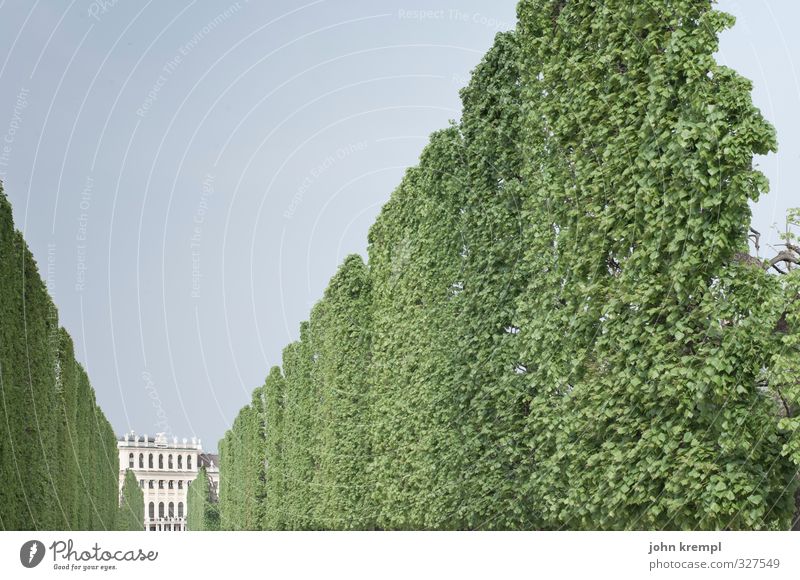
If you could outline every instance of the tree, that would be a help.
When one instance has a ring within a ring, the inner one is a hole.
[[[784,248],[765,260],[743,254],[737,256],[739,262],[747,266],[749,270],[748,275],[761,283],[751,302],[759,307],[759,325],[748,332],[751,344],[757,339],[760,344],[766,343],[771,357],[766,366],[767,372],[762,374],[763,386],[776,402],[780,430],[787,439],[781,454],[790,460],[794,466],[800,465],[800,437],[797,432],[800,425],[800,342],[800,250],[798,231],[800,226],[800,208],[788,211],[785,230],[781,236]],[[795,476],[794,511],[791,528],[800,532],[800,486],[797,481],[799,472]],[[757,253],[759,249],[760,233],[750,229]],[[769,276],[770,272],[778,275]]]
[[[284,459],[284,415],[285,381],[280,368],[276,366],[272,368],[265,382],[265,440],[266,452],[264,514],[262,521],[263,530],[284,530],[286,525],[286,515],[284,507],[285,497],[287,493],[285,460]]]
[[[725,301],[724,283],[737,279],[729,263],[746,245],[750,212],[748,204],[767,189],[765,178],[753,168],[753,156],[775,148],[774,132],[750,101],[750,83],[714,61],[718,34],[733,19],[713,10],[708,0],[597,3],[528,0],[519,4],[523,97],[526,109],[524,222],[536,225],[525,232],[524,270],[530,281],[517,306],[527,385],[532,397],[529,429],[534,492],[545,522],[571,528],[721,529],[786,527],[786,490],[791,488],[791,470],[780,457],[782,438],[775,428],[771,403],[757,387],[764,352],[742,347],[742,325],[752,321],[738,300]],[[730,314],[737,323],[723,325]]]
[[[5,529],[54,529],[64,520],[56,493],[58,465],[54,462],[58,417],[53,411],[56,407],[56,355],[50,338],[58,333],[57,315],[38,272],[37,266],[21,234],[14,230],[10,206],[4,194],[0,193],[0,265],[3,273],[0,289],[0,312],[3,323],[0,327],[0,383],[3,409],[2,464],[8,476],[1,492],[0,521]]]
[[[14,229],[10,205],[0,184],[0,353],[0,402],[4,419],[0,428],[0,464],[7,475],[0,489],[0,528],[12,530],[35,529],[114,529],[118,506],[118,458],[113,430],[95,400],[94,392],[84,371],[75,359],[71,340],[67,332],[58,326],[58,314],[22,235]]]
[[[123,531],[142,531],[144,528],[144,496],[133,471],[127,468],[126,471],[122,491],[120,495],[120,502],[119,513],[117,516],[117,529]]]
[[[461,229],[463,146],[457,126],[434,134],[420,159],[420,164],[408,172],[370,231],[369,261],[372,284],[373,333],[370,366],[371,407],[370,442],[373,452],[370,502],[376,506],[378,526],[385,528],[458,528],[460,445],[457,428],[458,408],[453,354],[458,304],[463,287],[461,256],[464,244]]]
[[[265,466],[266,456],[263,421],[264,389],[260,387],[253,391],[251,404],[242,409],[236,418],[232,427],[226,434],[224,444],[220,444],[220,469],[225,471],[227,480],[220,492],[220,516],[223,529],[250,530],[257,530],[261,528],[265,483]]]
[[[800,526],[798,409],[800,405],[800,283],[797,276],[800,248],[794,229],[786,232],[783,249],[767,260],[749,255],[750,203],[768,190],[765,177],[754,168],[753,157],[776,149],[774,131],[752,104],[750,83],[714,60],[719,34],[733,19],[713,9],[711,0],[655,0],[648,2],[569,0],[522,0],[517,31],[500,34],[463,92],[463,121],[433,135],[417,166],[410,168],[369,232],[369,268],[350,257],[335,278],[265,384],[266,523],[285,529],[372,527],[396,529],[781,529]],[[224,451],[233,459],[247,452],[226,438]],[[221,467],[236,480],[240,458]]]
[[[301,323],[300,340],[289,344],[283,351],[283,369],[285,384],[285,392],[283,414],[283,461],[285,477],[285,495],[283,499],[286,530],[304,530],[315,529],[315,522],[313,518],[314,494],[312,487],[315,470],[313,420],[313,404],[315,400],[311,375],[313,362],[312,358],[308,323]]]
[[[220,517],[218,504],[212,501],[208,477],[205,467],[201,467],[196,477],[189,485],[187,492],[187,527],[189,531],[214,531],[220,529]],[[225,480],[221,479],[220,484]]]
[[[463,108],[461,127],[465,149],[465,198],[463,202],[463,274],[464,284],[457,325],[458,340],[455,347],[457,381],[461,403],[460,431],[463,450],[460,511],[464,527],[475,529],[537,528],[543,524],[535,516],[536,504],[530,496],[531,464],[526,440],[526,423],[531,396],[525,386],[524,366],[521,357],[516,302],[526,289],[522,259],[524,252],[523,230],[532,224],[523,224],[522,211],[523,190],[522,169],[523,108],[518,35],[510,32],[497,35],[493,46],[473,73],[469,84],[461,93]]]
[[[368,468],[372,457],[368,438],[369,404],[368,372],[370,357],[371,306],[369,272],[360,256],[348,256],[330,282],[323,298],[313,309],[310,320],[314,364],[312,377],[317,403],[313,413],[316,425],[314,447],[318,466],[314,474],[314,520],[318,526],[327,529],[369,529],[373,527],[372,512],[368,503]]]

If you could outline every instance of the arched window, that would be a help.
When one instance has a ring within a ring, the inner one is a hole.
[[[174,504],[173,502],[169,502],[168,507],[168,517],[173,518],[174,516]]]
[[[178,455],[177,458],[177,469],[181,470],[183,469],[182,460],[182,455]]]
[[[154,519],[155,515],[155,509],[154,502],[150,502],[149,505],[149,517],[151,520]]]
[[[178,517],[181,518],[183,517],[184,513],[184,506],[183,502],[179,502],[178,505]]]
[[[168,487],[169,489],[173,489],[174,488],[174,484],[173,480],[169,480],[168,483]]]
[[[154,487],[154,480],[149,480],[148,484],[148,488],[151,489],[155,488]]]
[[[135,454],[131,453],[129,455],[129,468],[133,469],[134,467],[134,455]]]
[[[168,469],[173,469],[173,458],[172,454],[169,454],[168,457]]]
[[[164,517],[164,504],[165,503],[161,502],[159,504],[159,517],[162,518]]]
[[[161,471],[163,468],[163,454],[159,454],[158,461],[158,467]]]
[[[144,481],[143,479],[139,481],[140,487],[140,488],[144,489],[145,485],[145,479]]]
[[[141,453],[139,455],[139,468],[142,469],[144,468],[144,455],[145,454]]]
[[[158,485],[158,489],[164,489],[164,480],[159,480]]]
[[[148,464],[148,468],[153,469],[153,453],[149,454]]]
[[[183,489],[183,482],[182,480],[178,480],[178,489]]]
[[[192,457],[193,456],[189,455],[187,457],[187,469],[191,470],[192,468]]]

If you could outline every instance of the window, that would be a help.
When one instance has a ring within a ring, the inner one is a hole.
[[[168,457],[168,469],[173,469],[173,458],[172,454],[169,454]]]
[[[150,502],[149,505],[149,517],[151,520],[154,519],[155,515],[155,511],[154,502]]]
[[[129,455],[129,468],[133,469],[134,467],[134,455],[135,454],[131,453]]]
[[[144,455],[145,454],[141,453],[139,455],[139,468],[142,469],[144,468]]]
[[[169,502],[168,507],[168,517],[173,518],[174,516],[174,504],[173,502]]]
[[[158,461],[158,467],[160,470],[163,469],[163,454],[159,454]]]
[[[187,457],[187,469],[191,470],[192,468],[192,456],[190,455],[188,456]]]
[[[183,502],[179,502],[178,505],[178,517],[181,518],[183,517],[184,513],[184,506]]]
[[[164,504],[165,503],[161,502],[159,504],[159,517],[162,518],[164,517]]]
[[[168,483],[168,488],[170,489],[174,489],[174,484],[173,480],[169,480]]]
[[[149,480],[148,484],[148,488],[151,489],[155,488],[154,487],[154,480]]]
[[[153,469],[153,453],[149,454],[148,467],[151,469]]]
[[[159,480],[158,483],[158,489],[164,489],[164,480]]]
[[[142,490],[145,486],[145,480],[141,480],[139,481],[140,487]]]
[[[182,462],[182,455],[178,455],[177,458],[177,467],[179,470],[183,469]]]
[[[183,482],[182,480],[178,480],[178,489],[183,489]]]

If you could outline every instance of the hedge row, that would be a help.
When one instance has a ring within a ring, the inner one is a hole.
[[[74,357],[72,340],[66,331],[58,326],[57,311],[22,235],[14,227],[10,205],[0,183],[0,410],[0,462],[4,481],[0,488],[0,528],[7,530],[45,529],[84,530],[117,528],[129,519],[125,513],[119,514],[120,495],[118,487],[119,465],[114,431],[96,401],[87,374]],[[128,502],[142,501],[138,486],[127,494]],[[142,529],[141,520],[135,529]]]
[[[719,33],[733,21],[705,0],[523,0],[516,32],[501,33],[463,91],[463,120],[433,135],[417,166],[409,170],[370,231],[368,268],[359,257],[348,257],[284,356],[221,442],[221,528],[225,529],[787,529],[792,523],[799,443],[795,440],[800,306],[785,293],[797,288],[797,271],[781,278],[737,258],[748,251],[749,203],[768,189],[765,177],[754,168],[753,157],[776,149],[774,131],[751,102],[749,82],[714,61]]]
[[[201,467],[195,479],[189,485],[187,493],[187,528],[191,531],[219,531],[219,510],[217,502],[212,499],[209,480],[205,467]]]

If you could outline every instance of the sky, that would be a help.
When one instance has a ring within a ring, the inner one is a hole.
[[[367,231],[407,167],[414,165],[431,132],[460,117],[460,90],[498,32],[515,24],[515,1],[287,0],[252,1],[0,0],[0,132],[7,147],[0,150],[0,178],[12,203],[16,227],[23,232],[94,387],[98,401],[117,432],[199,437],[211,452],[292,339],[343,259],[352,252],[366,256]],[[797,0],[720,0],[717,7],[738,17],[736,26],[723,34],[717,59],[753,81],[753,100],[778,131],[779,153],[757,160],[771,182],[771,193],[753,205],[753,226],[762,232],[762,253],[767,253],[788,207],[800,206],[799,80],[793,55],[800,55],[800,37],[793,29],[800,16]]]

